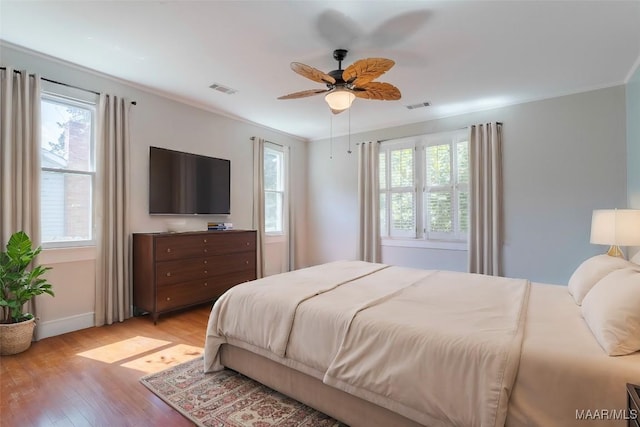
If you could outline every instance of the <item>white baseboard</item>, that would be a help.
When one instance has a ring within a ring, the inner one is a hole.
[[[63,318],[42,322],[38,322],[37,327],[37,338],[38,340],[78,330],[89,328],[95,326],[94,319],[94,312],[90,312]]]

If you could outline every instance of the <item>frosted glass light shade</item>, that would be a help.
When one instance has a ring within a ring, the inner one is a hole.
[[[609,210],[594,210],[592,217],[591,235],[590,242],[593,244],[598,244],[620,246],[633,246],[640,245],[640,210],[630,209],[613,209]]]
[[[342,111],[349,108],[355,98],[355,96],[352,92],[338,89],[330,92],[325,96],[325,99],[331,109],[337,111]]]

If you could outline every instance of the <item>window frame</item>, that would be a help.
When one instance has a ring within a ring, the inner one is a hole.
[[[282,203],[281,206],[281,231],[267,231],[266,220],[266,209],[264,219],[265,235],[270,237],[283,236],[287,235],[288,219],[288,201],[287,190],[288,186],[287,163],[288,159],[287,158],[285,147],[269,142],[265,142],[264,149],[264,156],[269,151],[277,153],[281,157],[280,180],[280,189],[273,190],[269,190],[265,187],[263,190],[265,203],[267,198],[267,193],[271,193],[280,194]],[[265,171],[263,169],[263,181]]]
[[[469,192],[469,183],[462,183],[458,182],[458,171],[459,161],[458,157],[457,144],[466,140],[468,149],[469,140],[467,131],[454,131],[431,135],[427,135],[421,145],[422,149],[422,160],[424,161],[422,194],[424,226],[423,231],[426,240],[433,241],[460,242],[465,244],[468,240],[468,232],[463,232],[460,230],[459,203],[459,196],[461,192]],[[442,192],[449,191],[451,195],[451,202],[453,229],[453,232],[434,232],[428,230],[429,218],[428,219],[429,212],[426,205],[427,197],[428,193]],[[448,145],[450,148],[450,179],[448,185],[435,185],[429,186],[427,178],[427,170],[426,166],[427,162],[426,153],[428,147],[438,145]]]
[[[381,206],[380,225],[381,245],[386,246],[411,247],[454,250],[467,250],[468,232],[459,232],[460,220],[458,210],[459,192],[469,190],[469,183],[457,183],[458,173],[458,166],[457,143],[469,140],[468,128],[452,131],[422,135],[385,141],[381,143],[380,154],[384,154],[385,160],[384,171],[380,160],[380,174],[385,176],[386,187],[382,187],[382,179],[379,188],[379,195],[385,194],[386,200],[386,206]],[[427,232],[428,223],[427,194],[431,191],[436,190],[438,186],[427,186],[427,165],[426,150],[428,146],[442,145],[443,141],[451,146],[450,160],[451,164],[451,180],[449,185],[440,187],[449,187],[452,194],[452,218],[454,225],[454,233]],[[414,147],[414,207],[415,229],[414,233],[402,233],[392,232],[391,224],[390,181],[390,154],[392,150]],[[383,213],[386,217],[386,221],[383,225]]]
[[[417,193],[416,178],[420,175],[420,171],[415,160],[416,146],[416,139],[412,138],[405,138],[388,142],[381,144],[379,154],[385,154],[385,168],[384,173],[386,186],[383,188],[379,185],[379,196],[384,193],[386,202],[384,207],[386,222],[386,230],[380,230],[381,238],[404,239],[413,239],[417,237],[417,231],[420,229],[419,224],[419,215],[416,214],[418,204]],[[413,193],[414,221],[414,230],[392,230],[391,202],[392,194]],[[391,186],[391,151],[410,149],[413,151],[413,179],[414,181],[412,186],[394,187]],[[382,175],[383,171],[378,171]]]
[[[90,160],[90,170],[84,170],[46,167],[40,166],[40,174],[39,179],[42,184],[42,172],[55,173],[63,175],[68,174],[90,177],[90,188],[91,192],[89,200],[90,206],[90,222],[89,227],[90,235],[90,239],[78,240],[44,241],[40,244],[45,249],[60,249],[78,247],[87,247],[96,246],[96,211],[97,187],[97,96],[87,99],[83,99],[73,96],[65,95],[65,91],[49,90],[42,90],[40,98],[40,102],[46,102],[55,103],[60,105],[86,109],[90,111],[91,115]],[[42,137],[38,147],[43,150]],[[41,213],[40,224],[42,230],[43,217]]]

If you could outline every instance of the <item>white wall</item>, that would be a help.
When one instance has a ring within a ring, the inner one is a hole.
[[[301,242],[306,241],[305,206],[307,142],[264,127],[233,119],[160,96],[133,86],[45,56],[6,45],[0,45],[2,65],[39,73],[44,77],[88,89],[126,97],[137,102],[131,109],[131,160],[132,170],[131,203],[132,209],[131,226],[133,232],[167,231],[167,220],[177,218],[170,216],[149,216],[148,211],[148,149],[152,145],[231,160],[231,213],[230,217],[208,216],[186,216],[187,229],[206,230],[206,221],[221,220],[233,222],[236,229],[252,229],[252,147],[251,136],[260,136],[268,140],[291,147],[292,180],[291,187],[294,202],[295,236]],[[54,335],[87,326],[86,319],[93,316],[95,291],[95,251],[73,250],[44,250],[41,261],[55,268],[48,274],[57,297],[42,296],[37,301],[41,328],[40,337]],[[299,265],[307,265],[305,246],[298,242],[296,257]],[[213,92],[211,96],[228,96]]]
[[[566,284],[570,275],[581,261],[606,249],[589,243],[591,213],[594,208],[625,207],[627,196],[625,117],[625,89],[623,85],[600,90],[371,132],[351,136],[351,141],[382,140],[452,130],[483,122],[500,121],[504,123],[504,267],[505,276],[528,278],[535,281]],[[313,263],[355,258],[357,245],[357,155],[346,153],[347,139],[343,137],[333,139],[333,159],[329,158],[330,140],[313,141],[309,145],[309,228],[309,260]],[[383,247],[383,262],[416,267],[449,269],[466,271],[466,251],[453,251]],[[352,114],[358,114],[357,105],[355,101]],[[406,114],[419,114],[419,109]]]

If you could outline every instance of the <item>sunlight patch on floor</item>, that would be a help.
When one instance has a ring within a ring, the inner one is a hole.
[[[171,344],[171,342],[141,336],[137,336],[126,340],[119,341],[115,343],[99,347],[78,354],[76,355],[107,363],[112,363],[120,361],[124,359],[128,359],[164,346]]]
[[[200,356],[204,353],[202,348],[183,344],[172,346],[136,359],[125,363],[120,366],[135,369],[145,373],[154,373],[193,359]]]

